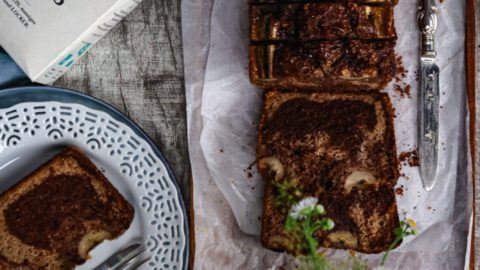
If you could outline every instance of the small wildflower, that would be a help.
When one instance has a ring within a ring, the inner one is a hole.
[[[407,221],[410,227],[415,229],[417,226],[415,221],[414,220],[409,218],[408,220],[407,218]]]
[[[290,212],[290,215],[293,219],[298,220],[304,218],[306,212],[310,212],[315,209],[317,205],[318,199],[313,197],[307,197],[296,204],[292,206],[292,208]]]

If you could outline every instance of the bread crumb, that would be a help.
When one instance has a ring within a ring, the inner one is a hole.
[[[407,165],[407,164],[411,167],[417,167],[419,166],[419,162],[418,151],[416,150],[412,150],[414,151],[404,152],[400,153],[399,158],[400,164]]]
[[[252,162],[246,169],[242,170],[247,173],[247,178],[253,178],[254,174],[253,175],[254,171],[253,172],[254,168],[253,167],[256,163],[256,161]]]

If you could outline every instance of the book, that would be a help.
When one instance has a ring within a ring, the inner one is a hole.
[[[98,41],[139,4],[142,0],[84,0],[80,1],[68,0],[47,0],[43,1],[25,0],[0,0],[0,44],[32,81],[44,84],[50,84],[55,81],[64,73]]]

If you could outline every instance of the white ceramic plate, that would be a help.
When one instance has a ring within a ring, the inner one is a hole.
[[[161,154],[146,135],[128,119],[104,103],[75,92],[50,88],[45,92],[54,91],[63,98],[49,97],[33,98],[34,102],[25,102],[29,95],[16,101],[14,105],[0,109],[0,193],[4,191],[52,157],[67,145],[72,145],[83,150],[135,209],[135,217],[129,230],[116,240],[104,242],[90,253],[92,258],[76,269],[81,270],[92,269],[118,250],[133,243],[145,242],[150,260],[140,269],[172,269],[177,270],[186,269],[188,253],[188,229],[184,206],[173,177]],[[32,88],[24,88],[22,95]],[[38,101],[51,99],[63,101]],[[83,104],[77,103],[84,98]],[[73,99],[64,96],[73,95]],[[32,95],[42,95],[40,92]]]

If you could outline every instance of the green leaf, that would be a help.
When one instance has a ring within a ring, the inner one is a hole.
[[[402,236],[403,234],[403,229],[399,227],[394,229],[394,234],[397,236]]]

